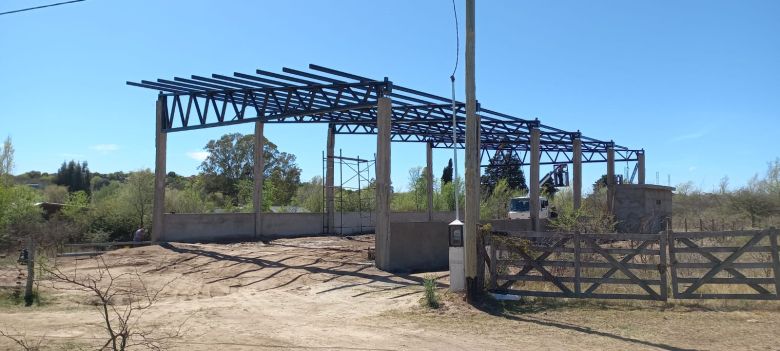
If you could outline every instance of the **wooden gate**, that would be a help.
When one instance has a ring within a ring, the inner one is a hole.
[[[526,232],[494,233],[488,239],[490,263],[490,291],[518,294],[528,296],[580,298],[667,300],[666,261],[666,236],[655,234],[591,234]]]
[[[780,299],[780,258],[778,258],[778,230],[774,229],[754,231],[699,232],[669,233],[669,247],[673,296],[678,299],[754,299],[761,300]]]

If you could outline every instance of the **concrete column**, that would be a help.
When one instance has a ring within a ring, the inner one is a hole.
[[[377,151],[375,165],[376,163],[376,197],[375,256],[376,265],[379,269],[386,270],[390,269],[389,246],[391,236],[390,229],[390,193],[391,185],[390,181],[391,151],[391,99],[386,97],[378,98],[377,119]]]
[[[166,170],[167,142],[167,135],[164,131],[164,127],[166,123],[167,99],[163,96],[159,96],[156,105],[156,123],[155,146],[156,151],[155,170],[155,187],[153,207],[153,216],[151,241],[156,242],[165,240],[164,216],[165,210],[165,192]]]
[[[255,160],[253,170],[254,175],[253,194],[253,209],[255,217],[255,238],[259,238],[262,234],[262,216],[263,194],[264,172],[265,161],[264,148],[264,123],[257,121],[255,125],[254,142],[255,140],[254,150]]]
[[[432,167],[433,163],[432,158],[432,143],[428,142],[426,145],[426,170],[427,194],[427,201],[428,221],[432,221],[433,213],[433,176]]]
[[[582,195],[582,162],[581,139],[578,137],[573,140],[573,153],[572,157],[573,165],[572,192],[573,190],[573,208],[576,210],[581,207]]]
[[[609,213],[613,213],[613,207],[615,184],[615,162],[614,147],[610,145],[607,149],[607,208]]]
[[[326,162],[325,198],[327,233],[331,234],[335,233],[335,212],[334,189],[334,168],[335,134],[335,130],[333,125],[329,125],[327,137]]]
[[[540,196],[540,130],[535,127],[531,130],[530,173],[528,182],[529,190],[529,199],[531,226],[534,231],[539,230]]]
[[[637,154],[638,159],[637,164],[638,178],[637,183],[642,185],[645,184],[645,155],[644,151],[642,151]]]
[[[477,245],[480,205],[480,116],[476,114],[477,105],[475,88],[475,0],[466,0],[466,39],[465,62],[466,108],[465,155],[465,201],[464,246],[464,260],[467,294],[467,300],[472,301],[482,289],[477,283],[477,269],[483,265],[478,260]]]

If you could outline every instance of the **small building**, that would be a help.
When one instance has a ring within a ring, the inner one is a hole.
[[[616,184],[614,193],[613,212],[616,222],[616,230],[620,233],[657,233],[665,229],[666,220],[672,218],[672,197],[673,187],[643,184]]]

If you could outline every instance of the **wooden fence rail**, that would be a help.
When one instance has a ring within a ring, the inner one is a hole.
[[[670,230],[659,234],[594,234],[527,232],[494,232],[486,237],[485,265],[489,271],[489,287],[491,291],[531,296],[578,298],[638,299],[667,301],[670,288],[675,299],[780,299],[780,259],[778,255],[778,230],[773,228],[766,230],[674,233]]]

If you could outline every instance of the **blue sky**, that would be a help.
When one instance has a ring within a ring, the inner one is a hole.
[[[125,81],[216,73],[251,72],[258,68],[279,72],[282,67],[305,68],[310,62],[373,77],[388,77],[396,83],[447,96],[455,49],[452,8],[449,0],[409,1],[129,1],[90,0],[78,3],[0,17],[0,137],[12,136],[16,149],[16,174],[35,169],[52,172],[66,159],[87,160],[94,171],[132,170],[154,166],[154,92],[125,85]],[[524,118],[538,118],[544,123],[647,151],[647,181],[654,182],[658,171],[661,184],[691,181],[708,191],[726,174],[734,187],[744,184],[753,174],[763,172],[768,161],[780,156],[777,139],[780,124],[780,1],[487,1],[476,3],[476,94],[483,106]],[[325,146],[326,126],[267,125],[266,136],[282,150],[296,154],[305,180],[322,173],[321,153]],[[245,125],[169,134],[168,169],[183,174],[196,173],[199,162],[194,158],[208,140],[229,132],[252,133],[252,125]],[[396,188],[407,185],[408,168],[425,165],[423,144],[393,144],[392,178]],[[336,145],[346,155],[371,156],[376,145],[372,136],[337,136]],[[0,12],[49,3],[45,1],[3,0]],[[585,182],[591,182],[606,170],[604,163],[585,165]],[[433,156],[437,176],[452,152],[438,149]],[[461,27],[465,24],[463,0],[457,0]],[[459,69],[458,98],[463,99],[463,70]]]

